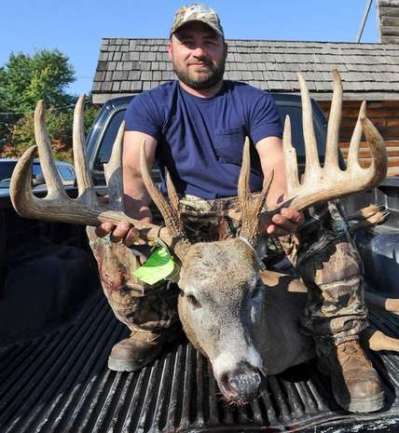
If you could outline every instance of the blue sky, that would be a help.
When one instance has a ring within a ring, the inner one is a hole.
[[[76,82],[68,88],[71,94],[90,93],[102,37],[167,37],[175,10],[180,6],[191,2],[174,0],[12,0],[2,2],[0,13],[0,67],[5,64],[11,52],[22,52],[31,54],[40,49],[58,49],[67,55],[75,70]],[[218,11],[224,27],[226,38],[249,39],[334,41],[344,41],[355,42],[367,0],[210,0],[206,3]],[[362,40],[362,42],[379,42],[376,8],[376,0],[374,0]]]

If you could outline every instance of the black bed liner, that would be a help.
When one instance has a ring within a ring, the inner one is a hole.
[[[0,350],[0,433],[66,433],[191,432],[260,432],[299,431],[310,433],[352,432],[399,432],[399,356],[393,353],[371,354],[373,362],[383,379],[387,396],[386,408],[378,413],[359,416],[345,413],[332,403],[331,394],[325,379],[317,373],[313,362],[282,375],[269,378],[261,396],[252,404],[242,408],[225,405],[221,399],[206,360],[184,341],[170,347],[154,364],[135,373],[115,373],[106,368],[107,356],[113,344],[127,334],[126,329],[115,320],[103,297],[96,293],[71,322],[43,336]],[[397,333],[399,317],[371,313],[371,321],[386,333],[393,335]]]

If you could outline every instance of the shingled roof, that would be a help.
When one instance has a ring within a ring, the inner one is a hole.
[[[260,88],[278,92],[299,92],[296,74],[299,70],[304,73],[313,97],[319,100],[331,99],[331,70],[336,67],[341,73],[344,83],[345,98],[355,100],[366,99],[371,100],[399,100],[399,44],[372,44],[282,41],[248,40],[227,40],[229,51],[227,60],[225,79],[244,81]],[[138,93],[175,78],[166,51],[167,39],[103,38],[92,90],[94,103],[102,103],[113,97]]]
[[[379,0],[378,3],[379,28],[380,34],[380,38],[381,42],[386,43],[399,43],[399,0]]]

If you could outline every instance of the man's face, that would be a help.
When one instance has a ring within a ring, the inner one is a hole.
[[[204,23],[198,22],[190,22],[180,28],[173,34],[169,43],[168,50],[169,57],[173,64],[175,72],[179,79],[181,81],[188,86],[197,90],[203,90],[211,88],[223,79],[227,49],[223,39],[220,35]]]

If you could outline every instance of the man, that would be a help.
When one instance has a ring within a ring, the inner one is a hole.
[[[145,140],[148,161],[151,166],[156,159],[162,171],[168,167],[181,198],[181,210],[188,236],[195,241],[217,240],[220,235],[220,216],[227,222],[223,236],[234,236],[238,223],[228,218],[228,211],[234,204],[245,136],[249,136],[252,143],[252,168],[250,182],[252,191],[260,191],[264,176],[274,173],[267,204],[272,206],[283,199],[286,189],[279,114],[270,95],[245,84],[223,80],[227,48],[222,27],[216,13],[205,5],[194,5],[178,9],[170,34],[168,53],[178,79],[136,96],[127,109],[123,158],[125,202],[126,212],[134,218],[151,221],[150,200],[144,186],[139,168],[139,142]],[[293,209],[284,209],[265,225],[265,233],[274,237],[282,236],[281,243],[309,289],[310,295],[304,326],[313,334],[321,367],[330,375],[334,397],[343,408],[356,412],[374,411],[382,407],[384,398],[378,376],[358,343],[358,335],[366,326],[366,312],[361,291],[360,262],[357,252],[345,236],[340,215],[336,206],[329,204],[329,212],[324,208],[318,212],[318,223],[306,223],[298,235],[302,245],[293,247],[289,234],[298,230],[304,219],[303,215]],[[109,368],[120,371],[130,371],[141,368],[158,355],[164,343],[175,336],[177,327],[175,289],[166,290],[164,281],[151,287],[142,283],[123,269],[134,269],[146,258],[146,249],[128,250],[125,246],[131,243],[134,234],[131,226],[121,223],[116,227],[104,223],[91,237],[92,248],[99,262],[104,289],[116,316],[132,330],[131,336],[114,346],[109,359]],[[108,242],[104,236],[110,233],[112,242]],[[108,257],[109,263],[104,267],[104,256]]]

